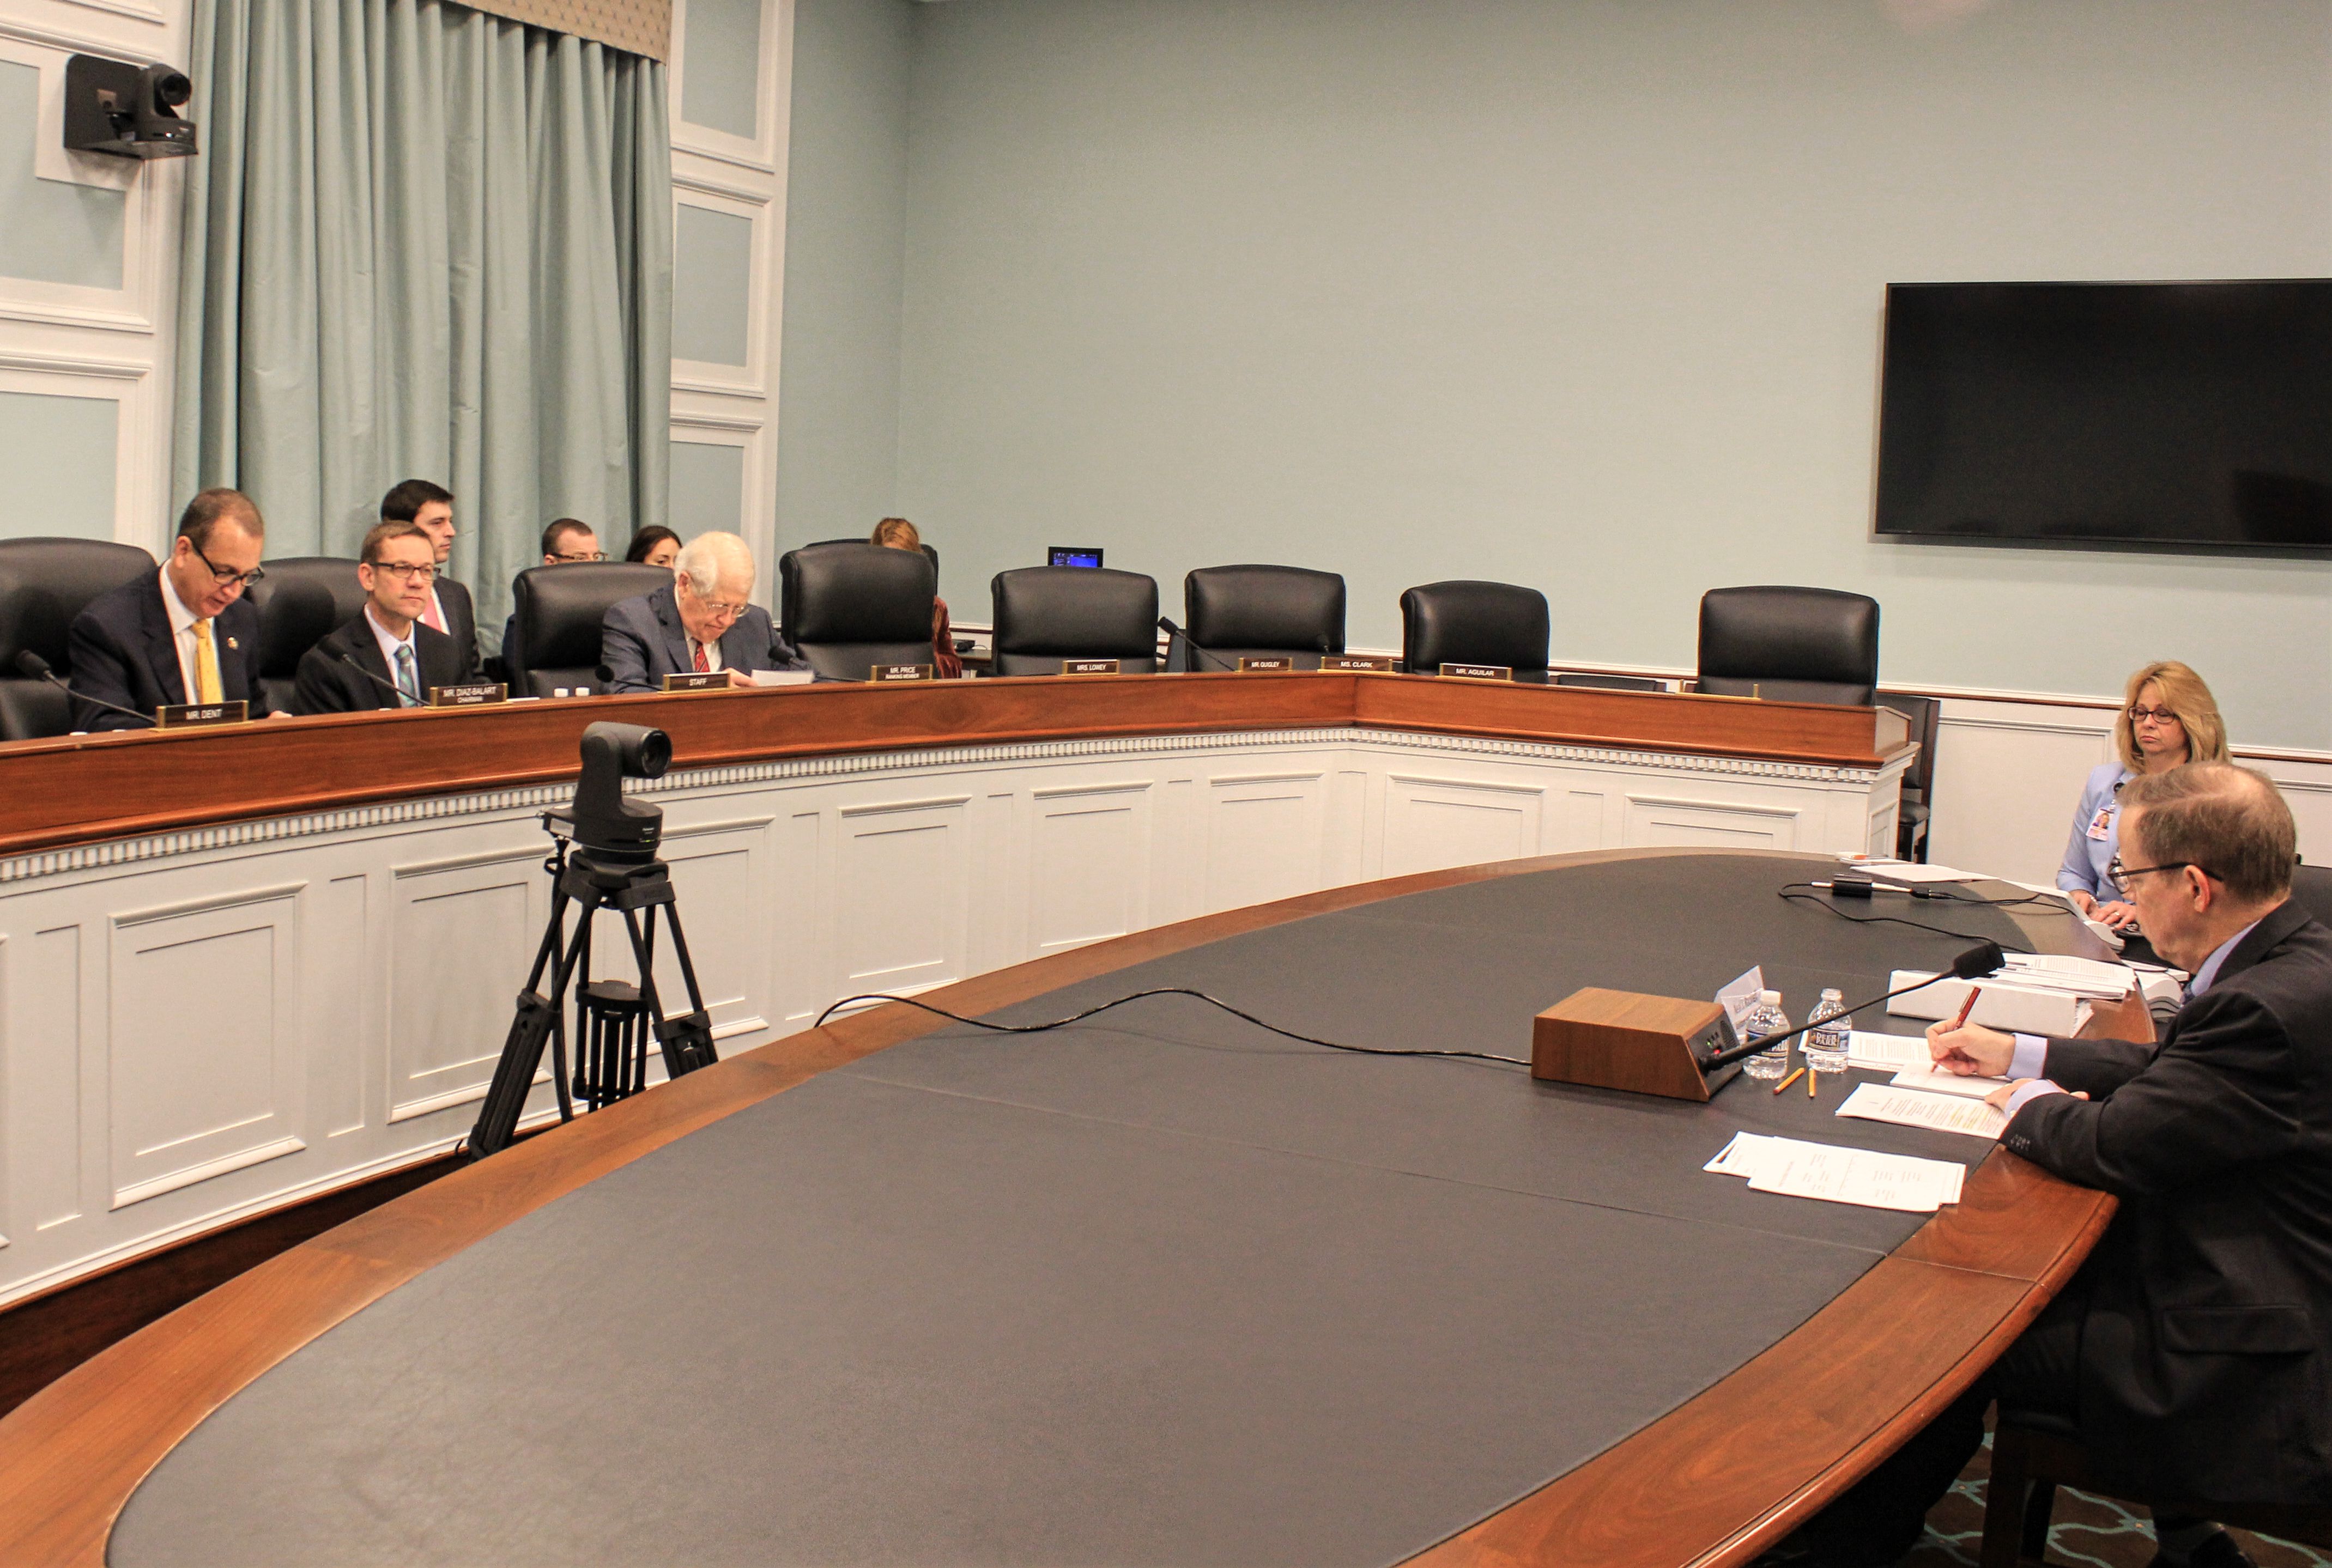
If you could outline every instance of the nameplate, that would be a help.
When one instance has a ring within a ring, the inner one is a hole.
[[[663,689],[667,692],[691,691],[728,688],[731,683],[729,672],[723,671],[669,673],[663,677]]]
[[[1066,676],[1115,675],[1121,673],[1121,660],[1117,659],[1068,659],[1063,660],[1060,673]]]
[[[876,683],[926,681],[935,679],[935,667],[929,664],[884,664],[871,667],[870,681]]]
[[[1243,656],[1238,660],[1238,671],[1242,673],[1257,672],[1287,672],[1296,669],[1294,658],[1287,656]]]
[[[1371,655],[1335,654],[1323,656],[1320,666],[1321,671],[1392,672],[1396,660],[1390,656]]]
[[[239,699],[217,704],[167,705],[156,709],[156,727],[164,728],[208,727],[243,723],[248,719],[248,702]]]
[[[492,681],[432,686],[429,689],[429,706],[435,708],[462,708],[499,704],[507,700],[508,689],[505,684]]]
[[[1438,671],[1439,676],[1489,680],[1512,681],[1514,678],[1513,667],[1481,664],[1446,662],[1439,663]]]

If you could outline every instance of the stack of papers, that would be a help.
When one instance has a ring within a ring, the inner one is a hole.
[[[1997,1139],[2007,1123],[2003,1113],[1981,1100],[1954,1093],[1928,1093],[1916,1089],[1864,1083],[1857,1088],[1835,1113],[1839,1116]]]
[[[1852,1068],[1888,1071],[1909,1068],[1926,1069],[1933,1059],[1923,1035],[1904,1035],[1857,1030],[1850,1032],[1849,1065]]]
[[[1751,1190],[1909,1212],[1934,1212],[1944,1204],[1958,1202],[1966,1169],[1958,1164],[1836,1146],[1788,1138],[1740,1133],[1704,1169],[1746,1178]]]

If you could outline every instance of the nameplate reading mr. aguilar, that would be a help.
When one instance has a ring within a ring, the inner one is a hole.
[[[1238,660],[1238,671],[1242,673],[1256,672],[1287,672],[1295,669],[1295,660],[1290,656],[1243,656]]]
[[[1395,661],[1391,656],[1372,655],[1337,654],[1323,656],[1319,669],[1324,672],[1392,672]]]
[[[1066,659],[1063,660],[1060,674],[1070,676],[1114,675],[1121,673],[1121,660],[1117,659]]]
[[[1444,661],[1438,667],[1439,676],[1488,680],[1512,681],[1514,678],[1513,667]]]
[[[887,664],[872,666],[870,679],[875,683],[887,683],[932,680],[935,677],[935,667],[929,664]]]
[[[429,705],[434,708],[457,708],[499,704],[507,700],[507,685],[496,682],[475,682],[434,686],[429,689]]]
[[[156,727],[164,728],[208,727],[245,722],[249,717],[247,700],[238,699],[223,703],[162,706],[156,710]]]
[[[663,679],[663,690],[669,692],[681,692],[729,688],[732,684],[728,670],[702,672],[696,671],[668,673]]]

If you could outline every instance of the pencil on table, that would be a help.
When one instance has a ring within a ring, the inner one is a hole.
[[[1802,1066],[1793,1069],[1779,1083],[1774,1087],[1773,1093],[1777,1096],[1789,1088],[1802,1075],[1806,1074],[1806,1069]]]

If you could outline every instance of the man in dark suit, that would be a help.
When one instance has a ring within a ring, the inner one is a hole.
[[[2122,794],[2123,856],[2110,873],[2158,954],[2193,975],[2186,1001],[2158,1045],[2032,1037],[1937,1024],[1928,1035],[1939,1068],[2015,1079],[1993,1097],[2010,1113],[2004,1147],[2067,1179],[2116,1194],[2121,1206],[2093,1253],[2059,1297],[1962,1400],[1809,1525],[1801,1540],[1812,1563],[1848,1568],[1893,1563],[1916,1540],[1922,1518],[1979,1446],[1988,1401],[2070,1422],[2095,1468],[2120,1497],[2332,1505],[2332,932],[2288,898],[2297,838],[2289,807],[2265,775],[2225,764],[2195,764],[2136,780]],[[2236,1568],[2250,1559],[2210,1521],[2156,1516],[2160,1566]]]
[[[438,574],[421,622],[454,639],[467,664],[474,668],[479,660],[474,607],[468,588],[446,575],[456,531],[451,492],[426,480],[408,479],[391,489],[384,497],[380,508],[381,521],[413,521],[432,542]]]
[[[430,687],[460,684],[476,678],[476,670],[454,640],[422,622],[436,571],[433,540],[409,520],[376,524],[363,541],[357,575],[368,598],[362,613],[310,648],[298,667],[294,707],[301,715],[364,710],[425,704]]]
[[[263,577],[263,522],[254,503],[235,489],[212,489],[196,495],[183,513],[170,555],[154,577],[141,576],[90,602],[68,629],[69,681],[78,693],[146,715],[163,706],[246,700],[261,711],[253,670],[258,641],[258,615],[244,597],[245,587]],[[137,719],[79,699],[73,703],[73,727],[89,730],[145,727]]]
[[[665,674],[728,672],[731,685],[749,686],[753,670],[808,670],[809,665],[775,632],[766,610],[748,603],[755,583],[755,564],[744,541],[733,533],[710,532],[689,542],[677,556],[673,584],[611,605],[603,621],[602,660],[610,672],[610,692],[661,691]]]

